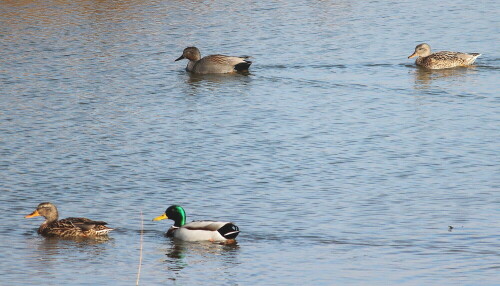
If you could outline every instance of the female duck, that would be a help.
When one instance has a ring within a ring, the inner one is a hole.
[[[51,237],[62,237],[66,238],[85,237],[95,237],[107,235],[109,231],[114,230],[104,225],[108,223],[101,221],[95,221],[85,218],[72,217],[60,220],[58,220],[58,212],[56,207],[53,203],[45,202],[39,204],[36,210],[32,213],[24,217],[29,218],[39,216],[43,216],[46,220],[41,225],[38,230],[38,233],[44,236]]]
[[[431,53],[431,49],[429,45],[425,43],[423,43],[416,46],[414,53],[407,58],[412,58],[417,56],[416,64],[422,67],[430,69],[440,69],[457,67],[462,66],[467,66],[472,65],[475,61],[481,54],[477,53],[473,53],[469,54],[467,53],[444,51],[433,53]]]
[[[182,55],[174,61],[178,61],[184,59],[188,59],[189,61],[186,68],[187,71],[199,74],[228,73],[232,73],[236,72],[247,71],[252,62],[247,60],[248,57],[240,57],[220,55],[221,54],[214,55],[210,55],[202,58],[199,49],[195,47],[189,47],[184,50]]]
[[[184,241],[209,241],[234,242],[234,240],[240,232],[237,226],[230,222],[206,221],[194,221],[186,224],[186,215],[184,210],[181,206],[173,205],[166,209],[165,213],[153,219],[155,221],[166,219],[170,219],[174,220],[174,225],[170,227],[166,234],[168,237],[172,237]]]

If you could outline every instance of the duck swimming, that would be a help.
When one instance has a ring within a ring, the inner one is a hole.
[[[231,73],[238,72],[247,71],[252,62],[247,60],[248,57],[241,57],[221,55],[220,54],[212,55],[207,56],[202,58],[199,49],[195,47],[188,47],[184,49],[182,56],[181,56],[174,61],[178,61],[184,59],[188,59],[189,61],[186,68],[187,71],[198,74],[204,74]]]
[[[467,53],[444,51],[433,53],[431,53],[431,49],[429,45],[425,43],[423,43],[416,46],[413,54],[407,58],[419,57],[416,60],[416,64],[419,66],[430,69],[441,69],[472,65],[475,61],[481,54],[477,53]]]
[[[40,203],[34,212],[24,217],[26,218],[30,218],[38,216],[43,216],[46,220],[41,225],[38,230],[38,233],[47,237],[62,237],[66,238],[83,237],[98,237],[107,235],[109,231],[114,230],[104,225],[108,223],[101,221],[94,221],[86,218],[74,217],[58,220],[58,211],[55,205],[49,202],[43,202],[45,203]]]
[[[171,237],[185,241],[201,241],[224,242],[228,243],[233,242],[239,233],[239,228],[231,222],[207,221],[194,221],[186,224],[186,215],[184,210],[181,206],[173,205],[166,209],[165,213],[153,219],[153,221],[157,221],[165,219],[171,219],[174,221],[174,225],[170,227],[166,233],[167,237]]]

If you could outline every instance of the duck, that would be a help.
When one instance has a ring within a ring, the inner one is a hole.
[[[49,202],[44,202],[39,204],[35,210],[30,214],[25,216],[25,218],[30,218],[38,216],[42,216],[46,219],[40,226],[38,230],[39,234],[46,237],[77,238],[75,237],[98,237],[105,236],[113,229],[106,226],[107,223],[103,221],[95,221],[87,218],[77,217],[71,217],[64,219],[58,220],[59,217],[57,207],[53,204]]]
[[[467,53],[457,52],[443,51],[432,53],[429,44],[423,43],[416,46],[413,54],[407,57],[410,58],[417,57],[416,62],[417,65],[428,69],[441,69],[459,67],[469,66],[473,64],[477,58],[482,54],[478,53]]]
[[[206,56],[202,58],[199,49],[195,47],[186,47],[183,51],[182,55],[174,61],[185,59],[189,59],[186,69],[189,72],[197,74],[219,74],[241,72],[247,72],[252,62],[246,59],[250,58],[246,56],[243,57],[229,56],[219,54]]]
[[[184,241],[199,241],[222,242],[227,244],[234,243],[236,238],[240,232],[238,227],[231,222],[209,221],[211,220],[198,221],[194,221],[186,224],[186,214],[184,209],[178,205],[171,205],[166,209],[165,213],[153,219],[153,221],[157,221],[166,219],[170,219],[174,221],[174,225],[169,228],[166,234],[167,237],[169,237]]]

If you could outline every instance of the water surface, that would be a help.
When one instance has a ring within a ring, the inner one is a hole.
[[[498,153],[498,15],[496,2],[429,1],[424,9],[416,1],[269,1],[254,3],[242,1],[207,2],[181,1],[23,1],[0,1],[0,204],[2,209],[0,236],[0,280],[2,285],[132,285],[136,282],[143,227],[141,285],[494,285],[498,283],[500,211]],[[172,203],[184,205],[189,219],[233,220],[242,231],[235,246],[199,243],[174,243],[162,235],[171,223],[150,221]],[[23,219],[43,200],[57,204],[62,217],[81,216],[107,221],[116,230],[104,241],[45,239],[35,234],[41,219]],[[186,46],[197,45],[203,54],[251,55],[253,63],[249,75],[193,76],[184,72],[185,62],[174,62]],[[419,70],[407,57],[420,42],[428,42],[433,49],[483,53],[475,67],[438,71]]]

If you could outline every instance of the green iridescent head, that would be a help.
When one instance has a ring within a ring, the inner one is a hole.
[[[163,215],[161,215],[153,219],[153,221],[156,221],[166,219],[172,219],[174,222],[174,226],[179,227],[183,226],[186,222],[186,215],[184,210],[181,206],[175,205],[171,205],[173,206],[168,207]]]

